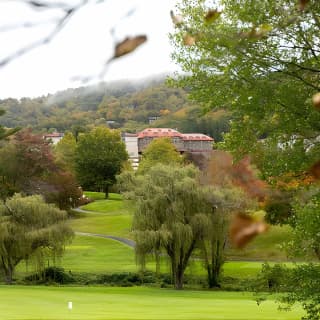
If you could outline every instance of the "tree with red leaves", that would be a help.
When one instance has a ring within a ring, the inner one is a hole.
[[[68,209],[76,205],[80,198],[82,193],[73,175],[60,168],[55,162],[51,146],[41,135],[32,133],[31,129],[23,130],[17,133],[14,138],[7,142],[0,150],[0,195],[3,200],[17,192],[21,192],[28,195],[37,194],[43,195],[48,202],[56,203],[60,209]]]

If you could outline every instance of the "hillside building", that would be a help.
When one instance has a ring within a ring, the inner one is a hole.
[[[168,128],[148,128],[136,134],[126,133],[122,134],[122,138],[125,143],[127,151],[129,155],[129,159],[132,164],[134,169],[137,169],[139,162],[139,155],[143,154],[143,152],[153,139],[162,138],[170,138],[172,142],[175,146],[177,150],[181,153],[189,152],[190,153],[206,153],[211,151],[214,139],[204,134],[198,133],[192,133],[184,134],[174,129]]]
[[[48,141],[54,145],[55,145],[63,138],[64,134],[65,133],[54,132],[53,133],[49,133],[44,135],[43,138]]]
[[[159,138],[163,137],[170,138],[172,142],[180,153],[190,152],[195,153],[207,152],[212,150],[213,138],[203,134],[197,133],[191,133],[185,134],[181,133],[176,130],[169,128],[148,128],[138,133],[138,150],[139,154],[142,154],[144,150],[149,144],[153,139]]]

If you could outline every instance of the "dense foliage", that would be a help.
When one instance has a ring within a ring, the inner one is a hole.
[[[77,205],[82,193],[74,176],[56,163],[52,150],[52,147],[49,142],[43,139],[42,135],[33,134],[30,130],[22,130],[9,140],[3,143],[0,149],[0,197],[5,200],[6,198],[11,196],[16,192],[20,192],[28,195],[35,194],[42,194],[48,202],[52,202],[58,205],[60,209],[66,210]]]
[[[169,88],[160,80],[148,81],[144,84],[132,84],[128,83],[108,84],[99,87],[71,89],[44,97],[0,100],[0,108],[7,111],[1,118],[1,124],[11,128],[16,126],[31,127],[38,131],[71,131],[77,139],[79,132],[90,131],[94,126],[107,125],[111,128],[118,128],[123,131],[134,132],[139,131],[149,126],[162,127],[171,127],[187,133],[196,132],[207,134],[220,141],[222,132],[228,132],[230,116],[224,112],[201,116],[195,105],[188,100],[186,90]]]
[[[41,268],[47,259],[49,260],[62,253],[65,244],[70,240],[73,235],[72,231],[66,223],[67,216],[66,212],[60,210],[55,207],[44,202],[41,196],[33,196],[25,197],[17,194],[5,202],[0,203],[0,269],[4,272],[6,283],[12,283],[15,268],[20,261],[34,258]]]
[[[104,191],[107,199],[109,187],[115,183],[115,176],[120,173],[123,163],[128,159],[128,155],[126,151],[125,146],[121,139],[120,132],[116,130],[112,130],[105,127],[97,127],[90,132],[80,136],[75,151],[75,167],[76,175],[83,188],[87,190],[98,191]]]
[[[167,165],[178,165],[183,163],[183,158],[176,149],[174,145],[169,138],[159,138],[151,141],[144,151],[141,160],[139,164],[138,172],[143,173],[147,171],[155,165],[159,163]]]
[[[233,119],[230,133],[225,136],[225,147],[233,152],[238,160],[249,153],[259,166],[265,178],[276,177],[289,171],[298,172],[308,169],[317,158],[319,147],[318,137],[320,129],[320,114],[312,105],[311,98],[319,89],[319,72],[320,68],[318,35],[320,26],[319,1],[307,1],[304,8],[299,7],[296,0],[270,1],[231,0],[211,1],[197,0],[191,1],[181,0],[178,9],[184,20],[177,28],[173,38],[175,49],[174,58],[189,75],[179,77],[180,85],[187,86],[191,89],[191,96],[207,110],[223,108],[232,112]],[[191,46],[184,39],[188,35],[195,39]]]

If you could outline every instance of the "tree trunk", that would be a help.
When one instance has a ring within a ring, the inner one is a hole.
[[[219,288],[221,287],[219,283],[219,279],[220,271],[216,269],[218,268],[213,268],[212,264],[207,266],[207,271],[208,287],[210,288],[214,288],[218,287]]]
[[[171,261],[172,271],[172,279],[174,286],[176,290],[182,290],[183,288],[184,273],[186,266],[182,261],[180,261],[177,263],[173,260]]]
[[[13,280],[13,274],[14,268],[11,266],[7,266],[3,268],[4,272],[5,279],[4,279],[7,285],[8,283],[8,285],[12,284]]]
[[[105,199],[108,199],[109,193],[109,185],[108,185],[104,187]]]
[[[4,279],[7,285],[8,283],[8,285],[12,284],[13,280],[13,276],[15,268],[15,267],[19,262],[20,260],[14,262],[10,260],[8,262],[7,258],[6,261],[2,256],[1,259],[0,265],[2,268],[4,272]]]

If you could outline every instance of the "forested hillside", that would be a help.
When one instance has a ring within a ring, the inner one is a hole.
[[[185,90],[166,86],[163,79],[159,79],[142,83],[130,83],[122,82],[91,87],[84,87],[62,91],[55,94],[34,98],[11,99],[0,100],[0,109],[7,111],[1,119],[1,124],[7,127],[32,127],[35,131],[44,132],[56,130],[63,132],[67,130],[85,130],[95,126],[105,124],[113,128],[119,128],[124,131],[135,132],[149,126],[158,127],[172,127],[185,132],[199,132],[211,135],[217,140],[221,140],[221,132],[227,131],[229,118],[225,112],[221,111],[203,116],[199,115],[196,106],[189,101]]]

